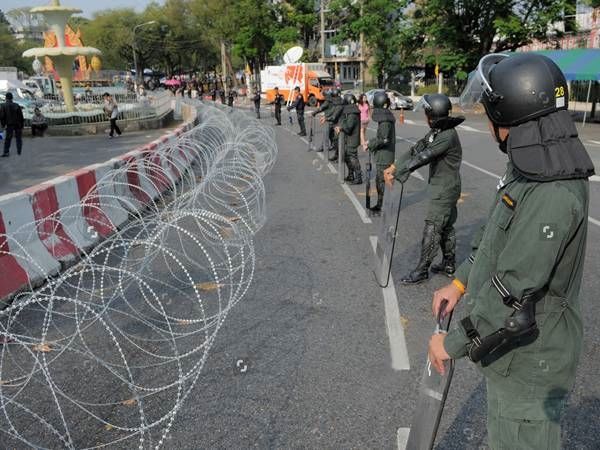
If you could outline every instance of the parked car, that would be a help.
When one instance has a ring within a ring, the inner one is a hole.
[[[411,98],[403,95],[397,91],[393,90],[385,90],[388,96],[390,100],[390,105],[391,109],[395,109],[412,110],[414,105]],[[383,89],[373,89],[366,92],[367,99],[371,105],[376,92],[380,92],[384,91]]]

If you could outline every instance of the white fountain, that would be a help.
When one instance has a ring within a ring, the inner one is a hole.
[[[33,48],[28,50],[23,53],[22,57],[42,57],[47,56],[51,58],[55,68],[60,78],[63,96],[67,111],[72,112],[75,110],[73,101],[72,82],[72,67],[75,57],[82,55],[87,56],[100,55],[101,51],[95,48],[89,47],[69,47],[65,46],[65,29],[68,19],[71,15],[81,13],[80,9],[60,6],[60,0],[52,0],[50,5],[32,8],[30,13],[43,15],[56,37],[58,46],[46,48]]]

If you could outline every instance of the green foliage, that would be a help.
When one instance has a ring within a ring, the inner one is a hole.
[[[438,93],[438,85],[436,84],[428,84],[430,85],[426,85],[418,87],[416,91],[416,96],[420,96],[428,94],[434,94]],[[443,93],[447,95],[449,95],[450,90],[449,89],[445,84],[442,89]]]
[[[18,70],[28,73],[32,73],[31,60],[26,59],[21,56],[24,51],[32,46],[30,42],[19,43],[15,38],[12,33],[7,20],[0,10],[0,66],[5,67],[17,67]]]
[[[539,0],[535,1],[513,0],[505,0],[493,2],[483,2],[479,0],[422,0],[416,2],[408,23],[411,30],[405,32],[400,44],[402,47],[419,48],[414,57],[430,65],[439,64],[442,71],[471,70],[482,56],[492,51],[511,51],[529,43],[534,39],[546,40],[550,24],[560,21],[564,15],[574,14],[574,2],[570,0]]]
[[[358,2],[354,0],[333,0],[330,5],[333,15],[340,19],[336,41],[340,43],[346,40],[358,40],[362,34],[365,43],[370,52],[372,62],[370,69],[373,75],[377,78],[379,87],[383,87],[389,75],[397,70],[400,64],[400,56],[398,50],[401,40],[405,20],[402,11],[407,5],[408,1],[388,0],[363,0]]]

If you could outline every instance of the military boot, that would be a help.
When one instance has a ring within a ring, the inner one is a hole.
[[[453,229],[448,233],[443,233],[442,238],[441,245],[443,256],[441,263],[432,265],[430,270],[434,273],[440,273],[452,278],[455,271],[455,257],[456,237]]]
[[[381,212],[382,203],[382,199],[379,197],[377,202],[376,205],[370,208],[371,214],[375,216],[380,216]]]
[[[352,182],[355,178],[355,176],[353,172],[351,171],[350,170],[348,174],[344,179],[344,181],[347,182]]]
[[[362,176],[362,172],[360,171],[355,171],[354,174],[352,181],[349,183],[352,185],[359,185],[363,183]]]
[[[338,160],[338,152],[336,149],[334,152],[333,150],[333,155],[328,158],[330,162],[334,162]]]
[[[408,285],[419,284],[429,279],[429,268],[437,252],[440,239],[440,236],[434,224],[426,222],[421,245],[421,253],[419,262],[416,268],[406,276],[401,279],[401,284]]]

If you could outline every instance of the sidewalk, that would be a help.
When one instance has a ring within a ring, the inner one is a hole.
[[[66,137],[50,137],[39,138],[23,137],[23,154],[19,156],[16,152],[16,144],[13,139],[9,158],[0,158],[0,195],[11,193],[26,188],[91,164],[104,162],[114,157],[132,150],[165,134],[181,124],[173,122],[169,127],[156,130],[144,130],[126,133],[121,136],[110,139],[105,135]],[[5,142],[0,141],[0,147]]]

